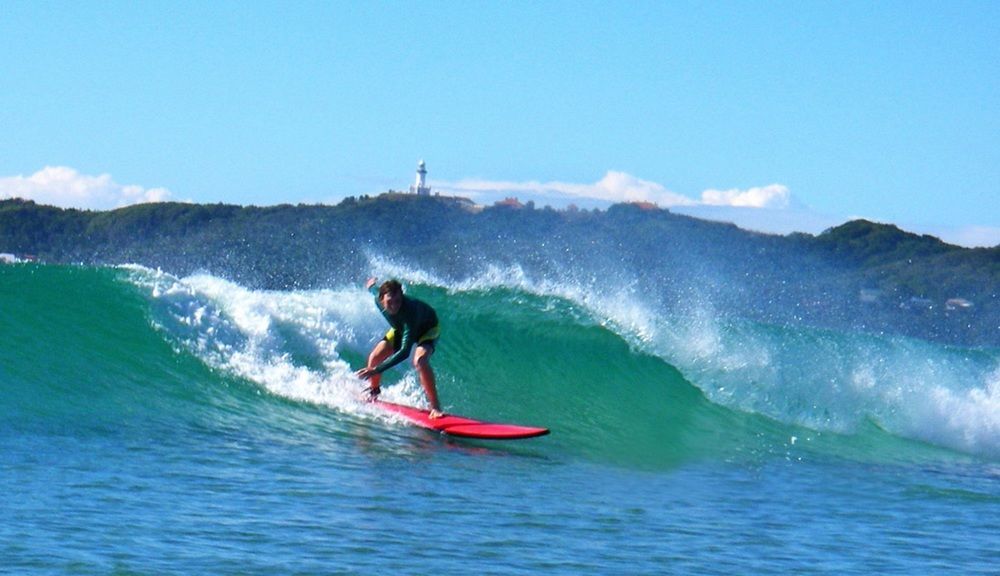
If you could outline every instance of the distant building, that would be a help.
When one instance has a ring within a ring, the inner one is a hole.
[[[508,197],[501,201],[496,201],[494,204],[495,207],[506,207],[516,209],[521,209],[525,206],[520,202],[518,198],[514,197]]]
[[[16,263],[20,261],[14,254],[6,253],[0,253],[0,263],[5,263],[7,264]]]
[[[410,193],[425,196],[429,196],[431,191],[430,187],[426,185],[426,176],[427,172],[424,161],[421,159],[417,167],[415,184],[410,186]]]
[[[655,203],[647,201],[634,201],[629,203],[637,207],[641,210],[650,211],[659,209]]]

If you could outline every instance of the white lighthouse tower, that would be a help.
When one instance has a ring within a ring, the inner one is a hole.
[[[416,173],[416,181],[414,185],[410,186],[410,192],[414,194],[425,196],[429,196],[431,188],[426,185],[426,176],[427,172],[424,161],[420,159]]]

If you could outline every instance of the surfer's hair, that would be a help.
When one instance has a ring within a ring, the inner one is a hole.
[[[387,293],[391,292],[399,294],[402,294],[402,286],[400,282],[394,279],[389,280],[381,284],[378,294],[380,299],[384,297]]]

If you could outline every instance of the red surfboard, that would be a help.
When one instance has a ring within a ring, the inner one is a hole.
[[[529,438],[547,435],[551,431],[546,428],[496,423],[491,423],[453,415],[447,415],[434,419],[430,419],[428,410],[377,400],[372,403],[381,409],[401,416],[410,422],[418,426],[452,436],[470,438],[504,440]]]

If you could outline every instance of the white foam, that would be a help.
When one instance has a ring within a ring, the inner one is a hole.
[[[707,313],[665,318],[659,332],[667,336],[649,349],[675,366],[712,401],[735,409],[765,415],[778,421],[816,429],[850,433],[871,421],[896,435],[966,452],[994,456],[1000,455],[1000,356],[998,352],[957,348],[901,337],[836,332],[806,327],[773,326],[721,317]]]
[[[378,334],[381,320],[372,310],[371,296],[361,288],[288,292],[249,290],[231,282],[206,274],[200,274],[181,279],[159,271],[130,267],[133,282],[147,290],[158,306],[157,325],[179,344],[214,368],[257,383],[270,392],[290,399],[347,409],[355,406],[363,386],[339,352],[345,347],[359,350],[370,345],[357,334]],[[301,365],[290,348],[289,338],[308,343],[316,365]]]
[[[1000,367],[985,376],[983,380],[971,386],[955,386],[953,382],[946,384],[927,384],[912,391],[912,399],[901,404],[907,411],[906,432],[914,438],[972,453],[978,453],[1000,458]]]

